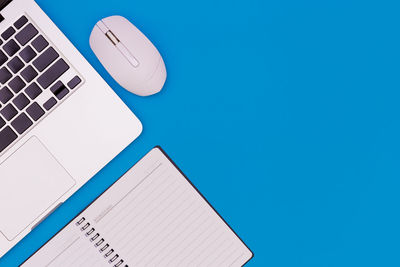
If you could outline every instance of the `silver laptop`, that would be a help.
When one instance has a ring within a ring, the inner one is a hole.
[[[117,96],[33,0],[0,0],[0,257],[25,236],[52,211],[67,199],[138,136],[142,130],[141,123]]]

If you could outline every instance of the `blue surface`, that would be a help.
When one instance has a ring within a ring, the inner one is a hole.
[[[249,266],[399,266],[400,234],[399,195],[400,179],[399,75],[400,71],[399,6],[395,1],[328,1],[206,0],[198,2],[172,0],[120,1],[78,0],[62,1],[38,0],[42,7],[143,122],[145,131],[139,138],[0,261],[0,266],[14,266],[24,260],[155,145],[161,145],[256,254]],[[169,75],[164,91],[155,97],[141,98],[128,93],[118,86],[103,69],[90,50],[88,40],[91,28],[99,18],[115,14],[126,16],[154,42],[164,57]]]

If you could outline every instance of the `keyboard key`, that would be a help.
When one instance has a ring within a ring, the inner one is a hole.
[[[23,46],[29,42],[32,38],[38,34],[38,31],[31,23],[26,26],[19,32],[15,35],[15,37],[19,43]]]
[[[33,123],[25,113],[21,113],[14,121],[11,122],[12,127],[20,134],[23,134]]]
[[[17,20],[14,24],[14,26],[18,29],[22,28],[28,21],[28,19],[24,16],[21,17],[21,18]]]
[[[0,129],[4,126],[6,125],[5,119],[4,121],[0,116]]]
[[[28,46],[24,48],[19,54],[23,60],[27,63],[31,61],[37,54],[32,48],[31,46]]]
[[[20,75],[24,78],[27,83],[31,82],[38,74],[35,69],[31,66],[27,66],[24,70],[21,71]]]
[[[4,52],[0,50],[0,66],[4,64],[8,59],[8,58]]]
[[[12,101],[16,107],[20,110],[24,109],[30,102],[30,100],[25,96],[26,95],[22,93],[19,95]]]
[[[13,39],[4,44],[3,48],[6,53],[11,57],[12,56],[16,53],[17,53],[20,48],[20,47]]]
[[[8,104],[0,111],[1,115],[7,120],[9,121],[13,118],[18,114],[18,111],[14,108],[12,104]]]
[[[74,77],[74,78],[70,80],[67,84],[70,89],[74,89],[81,81],[81,79],[77,76]]]
[[[38,103],[34,102],[26,109],[26,111],[30,116],[33,120],[37,121],[39,119],[45,114],[44,110],[40,107]]]
[[[33,61],[33,65],[41,72],[42,71],[57,59],[59,55],[58,54],[54,49],[55,48],[50,47],[44,52],[36,59]]]
[[[47,47],[49,44],[45,38],[41,35],[36,38],[36,39],[32,41],[32,46],[39,52],[43,51],[43,49]]]
[[[4,31],[1,35],[4,40],[7,40],[16,32],[14,28],[13,27],[9,27],[8,29]]]
[[[64,73],[69,69],[69,67],[66,62],[62,59],[60,59],[55,63],[40,76],[37,80],[40,85],[45,89],[47,88],[55,81]]]
[[[33,100],[42,93],[42,91],[40,87],[34,82],[25,89],[25,93]]]
[[[8,84],[9,87],[16,93],[20,92],[25,86],[27,84],[18,76],[17,76],[11,80]]]
[[[12,127],[7,126],[7,127],[0,131],[0,152],[4,151],[13,141],[17,139],[17,134],[10,128]]]
[[[44,103],[43,106],[47,111],[51,109],[57,102],[57,100],[53,97],[52,97]]]
[[[24,63],[19,59],[19,57],[15,56],[17,57],[15,57],[7,63],[7,65],[9,68],[13,73],[17,73],[19,71],[24,67]]]
[[[4,104],[6,104],[14,95],[9,89],[8,87],[5,87],[0,90],[0,101]]]
[[[3,84],[7,82],[12,76],[12,75],[9,70],[5,67],[4,67],[0,69],[0,82]]]
[[[51,92],[60,100],[66,96],[69,92],[69,91],[64,84],[60,81],[58,81],[50,88]]]

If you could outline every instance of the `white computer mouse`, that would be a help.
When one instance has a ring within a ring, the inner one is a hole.
[[[162,88],[165,82],[167,74],[164,62],[158,50],[150,41],[147,37],[125,18],[120,16],[113,16],[102,19],[98,22],[93,29],[90,38],[90,45],[94,53],[105,68],[110,74],[122,87],[135,94],[142,96],[148,96],[159,92]]]

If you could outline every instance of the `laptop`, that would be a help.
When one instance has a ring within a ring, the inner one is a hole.
[[[142,130],[141,123],[33,0],[0,0],[0,232],[0,258],[54,210],[66,200],[138,136]]]

